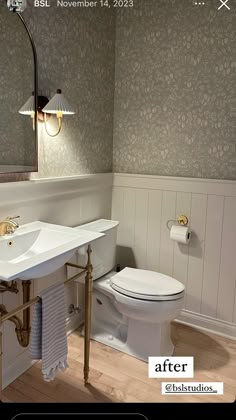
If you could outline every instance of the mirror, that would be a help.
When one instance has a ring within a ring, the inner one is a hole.
[[[37,58],[33,40],[22,15],[9,11],[6,1],[1,1],[0,4],[0,173],[29,172],[37,171],[37,135],[36,112],[33,113],[33,119],[28,116],[20,114],[19,111],[32,94],[32,92],[36,92],[34,103],[34,110],[37,109]]]

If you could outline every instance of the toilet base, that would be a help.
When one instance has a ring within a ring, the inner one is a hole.
[[[112,317],[111,309],[108,317],[108,312],[102,313],[102,307],[96,308],[93,306],[91,333],[91,339],[99,342],[144,361],[148,362],[148,356],[171,356],[174,350],[174,346],[170,337],[170,322],[166,322],[161,324],[141,322],[141,321],[120,316],[118,317],[115,311]],[[107,297],[103,296],[103,303],[108,304]],[[101,295],[95,292],[97,296],[101,297]]]
[[[173,354],[174,348],[173,344],[170,338],[170,323],[168,322],[161,324],[152,324],[144,322],[139,321],[134,319],[129,319],[128,326],[127,345],[128,353],[142,360],[148,361],[148,357],[153,356],[170,356]]]

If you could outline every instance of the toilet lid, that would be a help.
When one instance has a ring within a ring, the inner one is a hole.
[[[126,268],[121,271],[111,278],[111,287],[115,290],[127,296],[145,300],[175,300],[180,298],[184,296],[184,292],[185,288],[183,284],[175,279],[166,275],[156,272],[126,267]]]

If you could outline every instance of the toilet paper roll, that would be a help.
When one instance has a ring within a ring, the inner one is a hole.
[[[174,241],[185,244],[188,244],[191,238],[191,231],[189,227],[177,225],[173,225],[171,228],[170,233],[170,238]]]

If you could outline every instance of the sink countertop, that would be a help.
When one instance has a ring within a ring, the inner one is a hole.
[[[77,249],[91,243],[104,235],[103,233],[95,232],[37,221],[31,223],[25,224],[19,227],[14,234],[7,235],[0,237],[0,280],[10,281],[18,279],[25,280],[42,277],[51,273],[64,265],[73,255]]]

